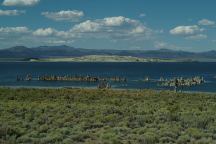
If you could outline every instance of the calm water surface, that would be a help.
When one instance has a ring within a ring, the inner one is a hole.
[[[216,92],[216,78],[214,78],[216,75],[216,63],[158,63],[69,63],[65,62],[53,63],[42,63],[20,62],[0,62],[0,86],[12,86],[31,87],[91,87],[95,88],[97,85],[97,83],[80,82],[65,82],[57,81],[59,82],[35,81],[37,80],[29,81],[23,81],[17,82],[16,79],[17,75],[24,76],[28,74],[32,74],[35,78],[41,75],[73,75],[78,74],[83,76],[88,75],[104,77],[119,76],[128,78],[128,83],[112,83],[112,88],[138,89],[143,88],[141,89],[150,88],[159,90],[163,89],[167,89],[169,88],[162,87],[156,82],[151,82],[147,83],[142,80],[147,76],[154,80],[158,80],[161,76],[165,78],[170,78],[184,76],[182,77],[203,76],[207,82],[204,84],[199,86],[187,88],[184,90],[192,91]]]

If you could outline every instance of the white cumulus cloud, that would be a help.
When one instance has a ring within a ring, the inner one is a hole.
[[[64,31],[60,31],[52,28],[40,28],[32,32],[34,36],[43,37],[48,37],[52,36],[61,38],[66,39],[74,38],[89,37],[108,38],[113,38],[124,39],[136,36],[143,37],[151,36],[150,35],[151,31],[152,32],[150,28],[148,28],[140,22],[137,20],[132,19],[123,17],[122,16],[119,16],[115,17],[108,17],[101,19],[91,20],[87,20],[78,24],[76,24],[70,29]]]
[[[115,17],[109,17],[105,18],[102,20],[104,24],[104,25],[109,26],[121,26],[121,25],[134,22],[134,21],[128,18],[126,18],[122,16],[119,16]]]
[[[74,26],[71,31],[78,32],[96,32],[100,30],[101,26],[101,24],[93,21],[88,20],[86,21],[81,23]]]
[[[74,26],[71,31],[82,32],[99,32],[116,33],[120,33],[118,32],[127,33],[134,33],[132,34],[139,33],[143,33],[147,31],[149,29],[137,20],[135,20],[121,16],[116,16],[118,17],[107,17],[103,19],[89,20],[86,21],[81,23]]]
[[[207,19],[203,19],[198,22],[199,25],[208,26],[215,25],[215,22]]]
[[[31,6],[35,5],[41,1],[39,0],[4,0],[3,3],[4,6]]]
[[[25,11],[23,10],[0,10],[0,16],[15,16],[20,15],[25,13]]]
[[[132,29],[131,33],[136,34],[143,33],[148,30],[146,27],[142,26],[138,26],[136,27],[133,29]]]
[[[55,12],[42,12],[42,15],[50,19],[58,21],[70,21],[74,22],[78,21],[84,16],[84,12],[83,11],[73,10],[65,10],[67,11],[61,10],[63,11]]]
[[[105,38],[113,40],[119,39],[120,40],[136,39],[137,41],[149,39],[151,36],[153,31],[138,20],[132,19],[125,17],[121,16],[118,16],[114,17],[107,17],[102,19],[90,20],[85,21],[81,23],[75,25],[71,28],[70,33],[75,33],[75,34],[80,36],[81,37],[90,37],[101,38]]]
[[[57,37],[63,39],[73,38],[74,36],[75,35],[68,30],[69,31],[60,31],[53,28],[49,28],[51,27],[47,28],[39,28],[36,30],[32,32],[33,36],[42,37]]]
[[[29,31],[30,30],[26,27],[1,27],[0,29],[0,33],[28,33]]]
[[[175,35],[193,35],[202,31],[204,30],[202,29],[198,26],[197,25],[193,25],[191,26],[178,26],[173,29],[170,30],[170,34]]]
[[[0,34],[1,42],[5,45],[10,46],[16,44],[18,41],[20,44],[37,45],[62,44],[70,44],[74,42],[81,41],[87,39],[103,39],[109,43],[113,43],[112,41],[118,42],[123,44],[125,41],[129,41],[132,43],[142,42],[146,40],[151,40],[151,35],[149,34],[154,34],[154,31],[138,20],[125,17],[121,16],[114,17],[106,17],[101,19],[87,20],[74,25],[71,28],[63,30],[59,30],[54,27],[39,27],[36,29],[29,29],[26,27],[0,27]]]
[[[40,28],[33,32],[33,35],[38,36],[48,36],[53,35],[56,31],[56,30],[52,28],[48,28],[42,29],[44,28]]]

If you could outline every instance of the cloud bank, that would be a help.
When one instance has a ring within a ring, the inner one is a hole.
[[[0,10],[0,16],[17,16],[23,14],[25,14],[25,11],[23,10]]]
[[[41,1],[39,0],[4,0],[3,3],[4,6],[31,6],[35,5]]]
[[[0,27],[0,34],[4,34],[7,33],[5,34],[14,33],[20,33],[21,34],[30,32],[28,31],[30,30],[26,27]]]
[[[207,19],[203,19],[199,21],[198,24],[201,25],[206,26],[210,26],[215,25],[215,22]]]
[[[69,21],[76,22],[80,20],[84,15],[84,12],[83,11],[73,10],[66,10],[68,11],[61,10],[63,11],[55,12],[42,12],[42,15],[50,19],[57,21]]]
[[[170,30],[170,34],[175,35],[192,35],[200,32],[204,30],[202,29],[198,26],[197,25],[193,25],[191,26],[178,26]]]

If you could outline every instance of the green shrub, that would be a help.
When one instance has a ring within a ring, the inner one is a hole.
[[[200,138],[205,137],[205,134],[200,130],[196,128],[191,128],[187,129],[187,134],[191,137],[192,137],[196,139],[202,139]]]
[[[177,139],[177,143],[180,144],[185,144],[190,142],[190,136],[188,135],[182,135]]]
[[[119,144],[140,143],[176,143],[180,144],[189,143],[215,143],[216,139],[216,124],[215,126],[216,115],[215,111],[216,105],[216,98],[215,94],[207,94],[175,93],[168,91],[161,92],[149,90],[138,91],[136,90],[106,90],[84,89],[6,89],[0,88],[0,138],[2,143],[10,144],[11,143],[36,143],[45,144],[49,143],[56,144],[60,143],[71,144],[83,143],[94,144],[110,144],[115,143]]]
[[[139,143],[144,144],[153,144],[157,143],[159,139],[156,134],[149,132],[146,133],[140,136],[140,138],[138,140]]]

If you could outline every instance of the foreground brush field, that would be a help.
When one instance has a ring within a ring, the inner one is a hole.
[[[117,90],[73,89],[6,89],[2,88],[0,91],[0,143],[11,144],[15,143],[40,144],[74,144],[84,143],[89,144],[136,144],[175,143],[184,144],[188,143],[195,144],[207,144],[216,143],[216,95],[212,94],[203,94],[175,93],[167,91],[160,92],[149,90],[138,91],[134,90]]]

